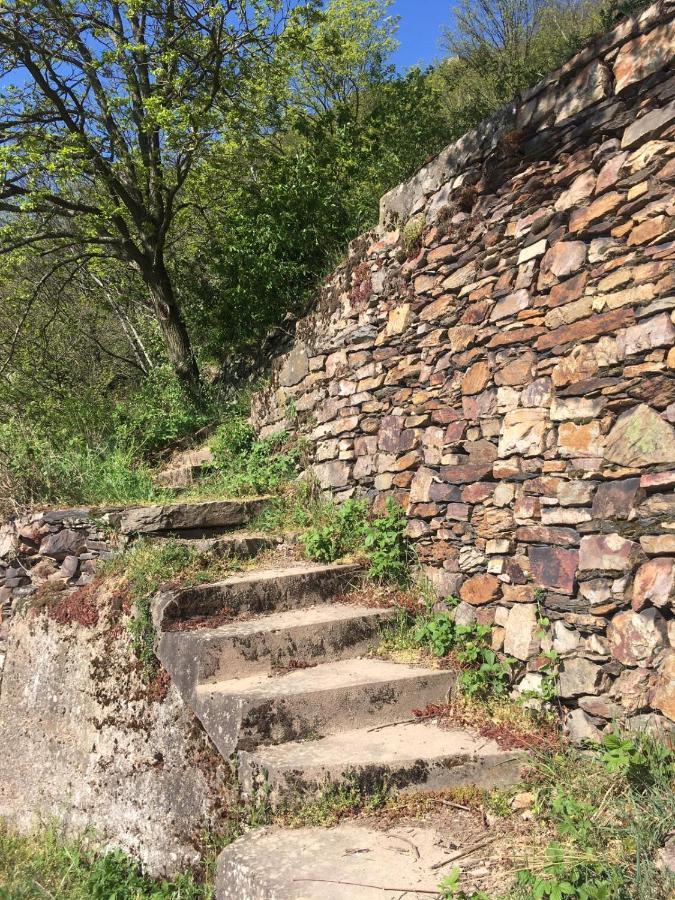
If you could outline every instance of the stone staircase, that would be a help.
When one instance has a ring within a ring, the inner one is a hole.
[[[161,592],[153,602],[153,617],[158,633],[157,653],[188,706],[194,711],[219,752],[236,763],[243,795],[252,801],[262,793],[274,809],[292,799],[315,797],[328,783],[355,782],[368,791],[380,786],[431,789],[463,785],[494,787],[518,782],[524,757],[465,730],[444,730],[435,723],[416,720],[411,710],[446,700],[455,685],[455,675],[447,670],[402,664],[368,655],[392,610],[349,603],[343,598],[361,574],[357,565],[291,563],[238,573],[220,582]],[[267,501],[263,500],[174,505],[127,510],[122,526],[125,533],[164,537],[171,535],[216,552],[250,555],[280,540],[233,529],[247,525]],[[250,872],[248,842],[267,839],[293,853],[294,833],[272,828],[240,839],[220,854],[218,899],[338,897],[327,884],[316,895],[303,888],[280,887],[268,871]],[[322,859],[341,843],[334,831],[322,830],[311,841],[325,842]]]

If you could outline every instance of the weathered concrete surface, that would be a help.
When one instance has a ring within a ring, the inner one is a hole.
[[[392,787],[419,789],[435,789],[469,785],[487,788],[518,783],[526,757],[522,752],[503,751],[496,742],[465,730],[440,728],[437,721],[405,723],[381,729],[361,729],[344,731],[321,739],[270,746],[239,754],[240,783],[245,794],[252,797],[264,784],[271,803],[275,805],[287,799],[313,795],[330,783],[357,780],[366,790],[384,783]]]
[[[227,791],[228,771],[173,686],[164,699],[153,703],[131,660],[133,656],[123,629],[102,625],[92,629],[76,625],[57,625],[43,614],[28,620],[17,616],[12,624],[0,700],[0,815],[24,831],[40,821],[57,820],[74,833],[92,826],[106,844],[135,854],[153,874],[171,873],[198,861],[204,831],[218,822],[213,803]]]
[[[442,835],[434,829],[401,827],[385,832],[352,825],[342,825],[331,829],[304,828],[290,831],[267,828],[242,837],[227,848],[219,857],[216,890],[217,900],[394,900],[404,895],[407,900],[421,900],[435,895],[442,876],[432,867],[447,858]]]
[[[223,500],[143,506],[128,508],[123,511],[120,518],[120,530],[124,535],[137,533],[148,534],[177,531],[182,532],[189,531],[194,532],[215,530],[243,526],[252,520],[269,502],[269,498],[264,497],[248,500]]]
[[[181,657],[186,665],[194,665],[196,678],[200,683],[273,671],[291,664],[309,664],[363,654],[378,637],[380,625],[394,614],[392,610],[337,603],[327,603],[317,606],[276,612],[260,617],[240,620],[215,628],[203,628],[186,631],[171,631],[162,633],[159,649],[160,658],[177,661]]]
[[[158,629],[167,628],[171,623],[197,616],[209,616],[227,609],[233,612],[259,614],[273,610],[277,611],[311,605],[322,602],[348,590],[355,577],[361,570],[359,566],[338,564],[297,564],[286,567],[252,571],[245,574],[235,575],[220,582],[160,594],[153,602],[153,618]]]
[[[276,678],[259,675],[197,686],[194,695],[194,709],[211,738],[222,754],[226,757],[236,750],[251,749],[261,744],[272,744],[335,733],[349,727],[374,726],[390,723],[410,716],[412,709],[434,702],[444,702],[456,679],[455,673],[404,665],[376,659],[347,659],[323,664],[315,668],[295,670]]]

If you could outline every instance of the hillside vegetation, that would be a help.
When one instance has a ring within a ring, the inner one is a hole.
[[[317,284],[339,259],[348,241],[376,222],[379,197],[483,117],[565,60],[594,34],[643,5],[637,0],[483,0],[461,3],[442,40],[444,57],[424,71],[397,72],[391,62],[398,28],[389,0],[309,0],[289,5],[278,0],[235,5],[224,19],[220,7],[170,5],[182,23],[179,41],[163,0],[135,4],[119,19],[116,3],[81,4],[76,38],[72,9],[64,4],[33,4],[12,0],[0,11],[0,119],[3,131],[0,174],[0,501],[7,512],[16,504],[122,502],[156,497],[149,473],[161,448],[203,426],[246,411],[232,390],[264,371],[270,332],[289,333],[293,320],[307,310]]]

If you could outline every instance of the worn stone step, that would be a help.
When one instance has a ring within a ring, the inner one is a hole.
[[[487,789],[517,783],[521,780],[521,770],[527,758],[523,752],[502,750],[495,741],[462,729],[445,729],[436,722],[419,721],[380,728],[355,729],[327,736],[317,741],[290,742],[275,746],[265,746],[239,753],[239,775],[244,794],[250,798],[264,785],[272,805],[277,806],[291,798],[298,799],[315,795],[328,784],[355,783],[369,792],[381,786],[396,788],[435,789],[471,785]]]
[[[357,564],[296,564],[234,575],[220,582],[160,593],[153,602],[153,617],[157,628],[162,631],[175,622],[201,616],[210,616],[228,610],[234,613],[258,614],[316,605],[348,591],[361,570]]]
[[[162,633],[159,652],[160,658],[169,661],[167,668],[181,671],[195,684],[266,673],[294,664],[313,663],[362,655],[378,636],[380,623],[391,616],[394,611],[340,603],[325,603],[314,607],[287,610],[247,619],[243,619],[215,628],[203,628],[187,631],[170,631]]]
[[[175,539],[180,543],[188,544],[200,553],[208,553],[220,558],[231,558],[235,557],[246,559],[254,557],[263,551],[277,547],[284,543],[284,536],[262,532],[238,531],[214,537],[198,538],[174,537],[170,535],[163,536],[165,540]]]
[[[336,661],[271,677],[260,675],[197,686],[194,693],[194,709],[211,738],[223,755],[228,756],[236,750],[251,750],[260,745],[281,743],[333,734],[348,728],[368,727],[396,722],[410,717],[413,708],[444,701],[456,680],[454,673],[399,664],[383,660],[362,658]]]
[[[191,503],[179,503],[130,507],[120,512],[119,527],[122,534],[141,534],[151,536],[156,535],[175,534],[194,537],[206,537],[248,524],[253,519],[269,504],[271,497],[238,500],[214,500]]]
[[[255,830],[236,840],[222,851],[218,859],[215,892],[217,900],[400,900],[425,900],[440,896],[438,884],[451,867],[438,868],[452,857],[452,848],[439,830],[423,826],[397,826],[387,831],[350,824],[342,824],[334,828],[304,828],[288,830],[272,827]]]

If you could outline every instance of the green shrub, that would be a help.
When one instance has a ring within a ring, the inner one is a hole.
[[[367,504],[363,501],[349,499],[340,505],[326,504],[323,517],[326,522],[308,530],[301,538],[307,557],[322,562],[333,562],[353,552],[362,547],[367,513]]]
[[[405,534],[407,521],[404,511],[392,499],[388,497],[384,514],[366,522],[363,531],[363,545],[369,562],[368,577],[375,581],[392,583],[403,585],[409,583],[412,560],[412,551]]]
[[[210,474],[197,485],[195,492],[198,497],[213,494],[220,496],[242,496],[272,493],[286,486],[300,471],[305,444],[296,437],[281,433],[262,440],[254,440],[254,432],[243,417],[236,416],[225,421],[216,431],[209,443],[214,455],[214,463]]]

